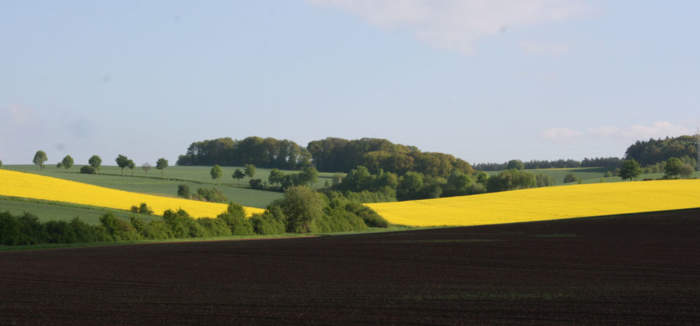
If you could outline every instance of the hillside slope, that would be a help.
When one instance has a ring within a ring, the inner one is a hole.
[[[394,224],[417,226],[437,226],[441,225],[466,226],[548,220],[589,216],[596,216],[700,207],[700,179],[691,180],[669,180],[588,184],[539,188],[476,195],[412,201],[367,204],[390,222]]]

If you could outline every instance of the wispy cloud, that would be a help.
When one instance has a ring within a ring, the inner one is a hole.
[[[520,43],[521,49],[525,52],[529,54],[536,55],[548,55],[557,56],[565,54],[569,51],[569,47],[564,44],[542,42],[528,41],[524,41]]]
[[[362,17],[371,24],[384,28],[401,28],[413,32],[417,38],[434,46],[459,51],[465,53],[471,53],[477,40],[499,34],[511,29],[540,24],[564,21],[589,11],[583,0],[443,0],[439,1],[429,0],[306,0],[313,4],[336,7]]]
[[[567,128],[550,128],[542,131],[541,136],[545,139],[553,141],[569,141],[570,139],[582,136],[583,134],[582,132]]]
[[[584,131],[566,128],[550,128],[541,132],[541,137],[548,140],[555,141],[564,141],[569,142],[582,137],[595,138],[615,139],[628,141],[639,140],[654,138],[672,137],[682,135],[694,134],[693,130],[685,126],[676,124],[666,121],[658,121],[648,125],[640,124],[622,127],[608,125],[589,128]]]

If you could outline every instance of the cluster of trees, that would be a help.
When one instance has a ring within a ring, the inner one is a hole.
[[[183,198],[203,201],[224,203],[229,201],[226,197],[221,191],[216,188],[198,188],[195,193],[191,193],[188,184],[178,184],[177,195]]]
[[[318,180],[318,171],[313,166],[305,166],[299,173],[288,173],[286,174],[276,169],[271,170],[268,177],[266,186],[271,189],[284,191],[294,186],[311,186]]]
[[[348,140],[340,138],[327,138],[322,140],[313,141],[308,144],[307,148],[313,159],[313,163],[319,171],[328,172],[348,172],[360,165],[366,167],[371,173],[377,173],[381,170],[403,175],[411,171],[435,177],[447,177],[454,169],[466,174],[470,174],[474,172],[473,168],[465,161],[448,154],[441,153],[421,152],[417,147],[395,144],[385,139],[365,138],[354,140]]]
[[[401,176],[394,173],[381,170],[376,175],[363,166],[359,166],[351,171],[340,182],[332,186],[332,190],[339,191],[349,197],[356,197],[365,202],[376,201],[409,200],[466,195],[534,187],[550,186],[554,183],[551,177],[544,175],[537,175],[517,169],[511,169],[503,171],[497,175],[491,176],[483,172],[478,172],[470,175],[454,169],[447,178],[433,176],[411,171]]]
[[[679,159],[683,158],[695,160],[698,156],[697,149],[698,147],[697,138],[692,136],[679,136],[681,137],[658,139],[650,139],[647,141],[637,141],[626,149],[626,159],[633,159],[643,166],[653,165],[667,160],[674,157]]]
[[[518,160],[512,160],[502,163],[481,163],[473,165],[475,169],[483,171],[497,171],[509,169],[535,169],[558,168],[598,167],[601,167],[610,171],[620,167],[622,160],[616,157],[601,157],[599,158],[584,158],[584,160],[580,161],[569,159],[562,159],[550,161],[548,160],[533,160],[525,162]]]
[[[335,232],[365,230],[369,227],[387,227],[388,223],[374,211],[354,201],[349,200],[338,193],[322,194],[314,191],[307,187],[301,186],[287,189],[285,197],[272,203],[264,213],[255,215],[246,219],[243,207],[234,203],[229,204],[227,211],[214,218],[193,218],[184,211],[165,211],[162,219],[154,219],[147,221],[135,215],[128,220],[118,218],[109,213],[100,217],[100,225],[89,225],[76,218],[69,222],[59,221],[40,222],[37,217],[28,213],[16,217],[8,212],[0,212],[0,245],[31,245],[49,243],[83,243],[150,239],[157,240],[177,238],[194,238],[257,234],[281,234],[287,232],[299,233],[316,232]],[[139,207],[133,206],[138,211],[151,211],[146,203],[142,203]]]
[[[227,137],[210,140],[206,140],[192,143],[188,148],[186,154],[179,156],[176,165],[206,165],[239,166],[246,164],[253,164],[262,168],[296,169],[310,164],[311,156],[307,150],[290,140],[280,140],[273,138],[249,137],[242,140],[235,140]]]

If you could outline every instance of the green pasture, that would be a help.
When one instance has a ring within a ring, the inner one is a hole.
[[[592,167],[587,168],[560,168],[538,169],[526,169],[525,171],[534,174],[543,174],[552,177],[555,185],[561,185],[565,184],[563,181],[565,176],[571,173],[576,177],[581,179],[581,183],[586,184],[590,183],[611,182],[619,182],[623,180],[619,177],[605,177],[606,170],[602,168]],[[635,180],[650,179],[658,179],[663,177],[664,173],[649,173],[647,174],[642,174]],[[489,171],[489,175],[496,175],[502,171]],[[696,177],[699,177],[700,175],[696,172]],[[568,184],[575,184],[576,182]]]
[[[111,213],[116,217],[127,219],[131,216],[136,215],[146,220],[149,220],[160,217],[150,215],[138,214],[126,211],[107,208],[65,203],[30,199],[0,196],[0,212],[4,212],[8,211],[14,215],[20,215],[25,213],[29,213],[38,217],[42,222],[51,221],[69,221],[76,217],[89,224],[99,224],[99,218],[106,213]]]
[[[263,208],[276,199],[282,198],[283,194],[278,192],[251,189],[248,184],[249,177],[239,181],[232,178],[233,173],[237,167],[222,167],[223,172],[222,177],[216,180],[212,179],[209,172],[212,167],[196,166],[175,166],[166,168],[161,175],[161,171],[153,168],[147,174],[140,166],[133,170],[125,169],[123,176],[121,169],[115,166],[103,166],[96,175],[83,174],[79,173],[80,166],[77,165],[70,169],[58,168],[53,165],[48,165],[42,169],[32,165],[8,165],[2,167],[11,170],[32,173],[128,191],[170,196],[176,196],[178,184],[187,184],[192,192],[196,192],[197,188],[206,188],[217,187],[230,200],[242,205]],[[332,181],[333,173],[320,173],[318,180],[313,186],[319,188]],[[266,180],[271,169],[258,168],[254,177]],[[281,171],[285,173],[297,173],[297,171]]]

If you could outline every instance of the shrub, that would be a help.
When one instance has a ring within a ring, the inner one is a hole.
[[[166,210],[163,216],[163,220],[168,227],[175,238],[182,238],[201,237],[207,233],[201,225],[200,225],[191,217],[184,210],[180,209],[176,213],[171,210]]]
[[[231,234],[236,235],[242,235],[253,234],[254,232],[253,226],[250,220],[245,217],[245,212],[242,206],[235,203],[230,203],[227,212],[221,214],[216,218],[221,220],[230,228]]]
[[[250,179],[249,182],[250,187],[254,189],[263,189],[264,187],[263,183],[261,179]]]
[[[133,226],[129,223],[125,221],[115,217],[110,212],[100,217],[101,224],[109,235],[116,241],[123,240],[137,240],[141,238],[139,234]]]
[[[570,173],[566,175],[563,180],[564,183],[570,183],[578,181],[574,174]]]
[[[221,219],[207,218],[200,218],[195,220],[205,231],[205,236],[210,237],[225,236],[229,236],[232,234],[231,229],[225,222],[225,221]]]
[[[149,215],[153,214],[153,210],[145,203],[142,203],[138,206],[132,206],[130,210],[134,213],[146,214]]]
[[[178,185],[177,195],[180,197],[185,198],[190,198],[190,189],[188,185],[184,184],[179,184],[181,185]]]
[[[216,188],[206,189],[208,188],[199,188],[196,194],[192,196],[194,199],[212,202],[227,202],[228,200],[223,193],[222,193]]]
[[[381,227],[385,228],[389,226],[388,220],[386,220],[373,210],[372,209],[357,202],[350,202],[346,204],[345,209],[353,213],[362,219],[367,226],[372,227]]]
[[[96,170],[94,167],[90,166],[84,166],[80,168],[80,173],[85,174],[96,174]]]
[[[278,206],[274,206],[267,210],[261,214],[257,214],[253,215],[250,219],[252,225],[255,233],[260,234],[280,234],[285,233],[286,228],[285,225],[285,219],[284,214]]]

